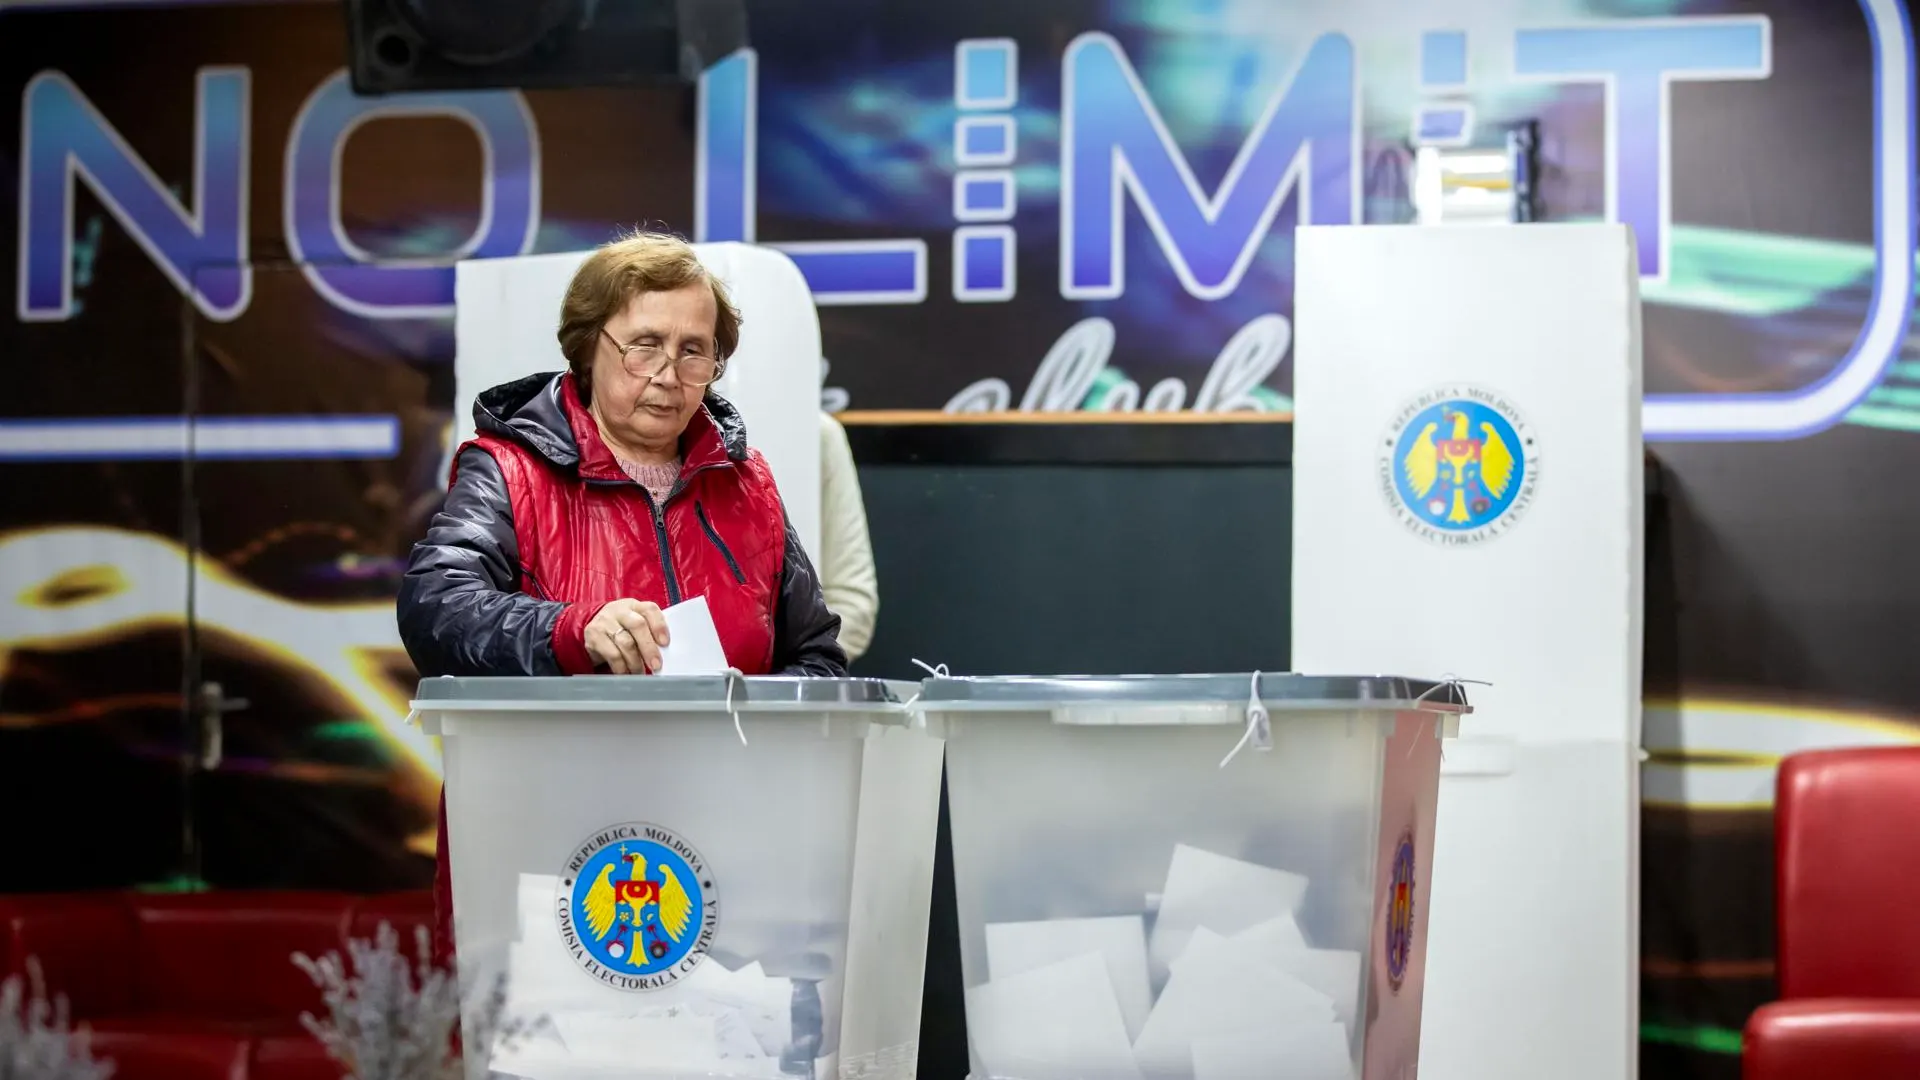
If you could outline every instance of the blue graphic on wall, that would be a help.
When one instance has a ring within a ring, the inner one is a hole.
[[[1697,372],[1649,325],[1649,438],[1798,438],[1846,418],[1897,426],[1898,396],[1870,396],[1907,345],[1914,287],[1914,135],[1896,103],[1913,100],[1914,46],[1899,0],[1860,0],[1862,75],[1871,82],[1872,237],[1840,258],[1800,258],[1801,240],[1674,221],[1674,145],[1687,118],[1675,96],[1708,82],[1778,95],[1774,52],[1792,47],[1769,18],[1679,2],[1519,5],[1487,0],[1473,20],[1358,22],[1335,0],[1275,6],[1250,0],[1118,0],[1084,8],[1072,37],[1022,9],[975,13],[973,37],[908,25],[860,32],[838,48],[859,62],[821,62],[819,36],[832,13],[756,7],[756,47],[721,61],[700,82],[692,170],[695,238],[773,243],[793,257],[824,309],[939,304],[1017,307],[1062,342],[1076,324],[1112,327],[1107,354],[1068,370],[1087,375],[1042,385],[1047,343],[1022,340],[996,371],[958,371],[946,405],[1032,399],[1072,408],[1291,408],[1285,348],[1245,391],[1205,392],[1257,367],[1230,363],[1227,345],[1260,319],[1291,319],[1293,227],[1404,220],[1420,151],[1497,145],[1508,124],[1535,118],[1552,130],[1561,174],[1590,176],[1593,205],[1565,212],[1632,225],[1649,309],[1690,311],[1752,341],[1741,361],[1760,371],[1747,387]],[[438,323],[452,307],[453,261],[591,244],[617,223],[578,221],[542,204],[542,138],[524,94],[502,91],[356,99],[336,72],[311,87],[280,147],[257,145],[253,69],[231,64],[202,67],[194,84],[191,183],[166,182],[68,73],[40,71],[22,87],[17,318],[30,322],[71,320],[93,271],[99,221],[74,217],[81,187],[206,319],[239,319],[253,297],[248,206],[277,201],[288,252],[326,306],[355,323]],[[346,233],[338,158],[361,124],[398,115],[450,117],[472,130],[483,148],[478,223],[470,235],[435,235],[416,258],[378,258]],[[249,192],[264,153],[285,161],[280,193]],[[828,352],[862,323],[827,312]],[[880,361],[835,355],[849,375]]]

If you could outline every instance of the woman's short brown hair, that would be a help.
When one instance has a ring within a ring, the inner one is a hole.
[[[716,358],[724,364],[738,346],[740,317],[724,284],[703,266],[691,245],[680,237],[661,232],[635,231],[598,248],[580,266],[566,291],[556,335],[583,403],[589,395],[592,356],[604,324],[637,296],[647,292],[670,291],[702,282],[712,288],[717,314],[714,332]]]

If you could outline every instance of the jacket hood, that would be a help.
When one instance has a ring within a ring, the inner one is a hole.
[[[522,444],[558,467],[579,469],[585,456],[590,466],[609,455],[573,389],[571,374],[547,371],[490,388],[476,398],[473,411],[476,432]],[[734,462],[745,460],[749,452],[744,422],[735,406],[709,389],[700,411],[694,414],[682,436],[682,456],[691,463],[697,456],[722,456]],[[582,439],[592,440],[583,456]]]

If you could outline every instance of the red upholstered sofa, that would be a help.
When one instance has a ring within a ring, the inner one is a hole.
[[[1776,874],[1780,1000],[1755,1011],[1744,1031],[1743,1075],[1748,1080],[1915,1080],[1920,1077],[1920,918],[1915,918],[1914,901],[1920,887],[1920,746],[1803,752],[1787,757],[1779,769],[1776,796]]]
[[[75,1019],[93,1030],[95,1056],[114,1061],[116,1080],[338,1080],[342,1072],[298,1022],[302,1011],[319,1013],[323,1004],[312,982],[290,959],[296,951],[316,957],[342,949],[347,938],[372,938],[382,920],[395,926],[411,954],[415,927],[431,924],[431,894],[425,891],[374,897],[324,893],[237,892],[167,895],[99,893],[0,897],[0,977],[25,972],[29,956],[37,959],[51,993],[67,997]]]

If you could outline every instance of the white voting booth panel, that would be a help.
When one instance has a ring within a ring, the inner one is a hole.
[[[1419,1040],[1426,910],[1442,742],[1466,702],[1457,687],[1398,678],[1245,675],[936,679],[924,682],[918,705],[947,743],[948,796],[972,1077],[985,1080],[1396,1080],[1414,1067]]]
[[[1306,228],[1297,233],[1292,640],[1296,667],[1438,670],[1485,682],[1443,764],[1420,1076],[1428,1080],[1616,1080],[1634,1075],[1637,1041],[1639,748],[1643,595],[1643,463],[1638,295],[1632,234],[1621,225]]]
[[[791,520],[810,556],[819,560],[821,469],[819,460],[822,353],[816,309],[804,278],[788,257],[772,249],[736,243],[694,244],[702,263],[726,284],[743,319],[739,347],[714,391],[740,408],[751,444],[767,458]],[[570,280],[588,251],[459,262],[456,269],[456,345],[454,427],[448,453],[473,434],[472,404],[476,396],[487,388],[541,371],[562,371],[566,366],[555,337],[562,300]]]
[[[414,706],[428,733],[442,736],[458,969],[467,995],[467,1074],[558,1080],[594,1077],[678,1078],[911,1080],[917,1048],[941,770],[941,743],[910,727],[898,696],[884,683],[849,678],[610,677],[424,679]],[[530,1025],[530,1033],[507,1041],[481,1038],[480,1006],[504,979],[507,1024]]]

